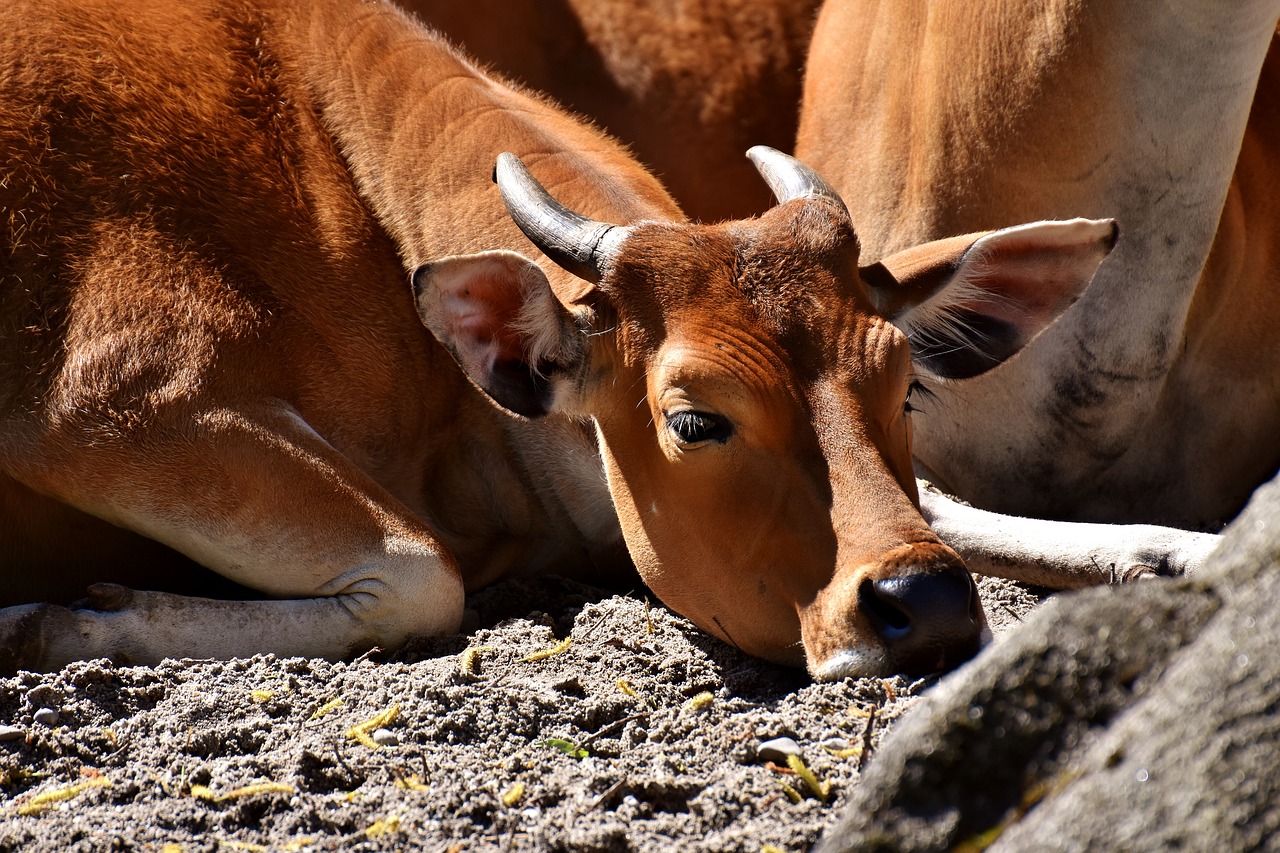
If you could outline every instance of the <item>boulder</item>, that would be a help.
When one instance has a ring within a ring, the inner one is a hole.
[[[1206,570],[1191,578],[1148,581],[1057,595],[997,644],[935,687],[898,723],[869,764],[840,822],[816,849],[823,851],[913,851],[1280,850],[1280,481],[1265,485],[1229,529]]]

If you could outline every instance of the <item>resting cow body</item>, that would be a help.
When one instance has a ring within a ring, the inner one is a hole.
[[[845,206],[812,171],[769,148],[751,154],[780,203],[758,219],[691,226],[658,183],[611,141],[534,97],[490,80],[390,4],[349,0],[214,2],[210,0],[33,0],[0,7],[0,211],[0,449],[4,590],[0,635],[3,667],[53,667],[86,656],[147,663],[164,656],[303,655],[337,657],[459,627],[465,591],[516,571],[614,572],[632,561],[658,596],[708,631],[761,657],[807,666],[820,677],[946,667],[974,652],[986,627],[969,574],[920,518],[911,466],[907,399],[913,375],[903,327],[932,335],[931,367],[974,372],[975,352],[949,340],[948,311],[992,291],[1026,307],[993,358],[1004,358],[1076,299],[1113,243],[1111,222],[1040,223],[912,248],[865,269]],[[252,591],[256,601],[176,596],[195,561]],[[91,582],[89,601],[65,608]]]
[[[1031,219],[1084,215],[1115,217],[1123,237],[1088,292],[1063,319],[1018,358],[962,386],[938,381],[927,417],[917,418],[914,453],[931,480],[987,509],[1053,518],[1215,527],[1235,514],[1255,487],[1275,473],[1280,457],[1280,350],[1273,341],[1280,322],[1280,222],[1275,154],[1280,148],[1280,49],[1276,47],[1277,3],[1182,0],[1159,7],[1126,0],[1026,2],[831,3],[823,8],[810,56],[797,154],[825,175],[849,205],[868,259],[926,240]]]
[[[453,0],[399,0],[400,4],[498,72],[548,94],[567,107],[586,116],[629,145],[637,157],[659,176],[689,216],[707,222],[761,213],[769,205],[769,195],[742,154],[750,146],[763,144],[789,151],[794,144],[804,60],[820,0]]]

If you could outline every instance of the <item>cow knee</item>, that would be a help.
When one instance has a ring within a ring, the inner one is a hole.
[[[366,577],[345,585],[336,596],[362,626],[369,645],[395,649],[411,637],[444,635],[458,632],[463,621],[465,592],[461,576],[452,559],[441,553],[427,555],[411,552],[392,555],[376,577]]]

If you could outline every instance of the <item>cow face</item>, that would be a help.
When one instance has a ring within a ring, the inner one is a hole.
[[[781,203],[759,219],[710,226],[647,222],[619,228],[585,219],[557,205],[513,157],[499,164],[499,183],[514,219],[544,253],[587,283],[571,300],[557,298],[540,267],[509,251],[447,260],[418,274],[419,306],[425,321],[478,385],[504,408],[530,417],[556,410],[595,419],[608,485],[631,557],[659,598],[706,630],[761,658],[807,666],[816,677],[934,671],[952,666],[976,653],[987,630],[974,585],[960,558],[934,535],[920,516],[911,462],[909,397],[919,378],[904,327],[925,341],[923,367],[936,376],[971,375],[1006,358],[1074,298],[1091,276],[1056,289],[1056,297],[998,274],[1007,241],[993,234],[945,242],[860,270],[856,237],[842,202],[809,170],[782,154],[753,149],[753,156]],[[1035,274],[1022,238],[1011,267]]]

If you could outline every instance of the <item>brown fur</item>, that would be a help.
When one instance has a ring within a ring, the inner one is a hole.
[[[484,0],[464,3],[453,0],[401,0],[402,4],[496,71],[549,94],[629,144],[637,156],[659,176],[691,217],[707,222],[743,217],[766,210],[770,198],[742,152],[758,143],[789,151],[795,137],[803,62],[819,0]]]
[[[930,477],[967,501],[998,512],[1075,520],[1151,522],[1211,530],[1230,519],[1280,464],[1280,351],[1271,341],[1280,318],[1276,152],[1280,150],[1280,52],[1276,3],[1179,3],[1157,12],[1119,0],[1030,3],[1002,0],[913,4],[884,1],[861,4],[827,3],[818,22],[810,57],[796,154],[822,172],[846,199],[870,259],[925,241],[1035,219],[1075,216],[1113,217],[1120,223],[1120,246],[1075,309],[1017,360],[960,389],[940,385],[930,417],[917,420],[917,460]]]
[[[822,676],[947,666],[975,651],[984,624],[968,574],[926,526],[915,504],[905,400],[911,369],[904,335],[870,309],[852,224],[839,200],[793,199],[755,220],[690,226],[657,181],[612,141],[536,97],[488,78],[390,4],[349,0],[29,0],[0,7],[0,151],[4,151],[0,374],[0,490],[27,514],[1,518],[6,573],[36,576],[0,614],[0,666],[52,667],[87,655],[148,662],[161,656],[344,655],[420,633],[457,630],[464,591],[516,571],[622,572],[633,562],[666,603],[755,655],[809,666]],[[556,197],[585,216],[626,226],[628,236],[597,284],[576,278],[545,259],[511,222],[490,176],[501,151],[516,153]],[[193,560],[263,597],[230,603],[95,586],[84,609],[25,602],[66,601],[87,573],[65,570],[77,552],[88,563],[107,553],[99,578],[163,589],[185,588]],[[672,423],[689,405],[735,425],[728,438],[683,446]],[[908,615],[912,632],[891,630],[898,586],[932,589]],[[1106,249],[1091,226],[1078,228],[1093,257],[1063,298],[1079,293]],[[74,549],[44,541],[68,521],[82,534]],[[512,398],[541,418],[520,418],[496,406]]]

